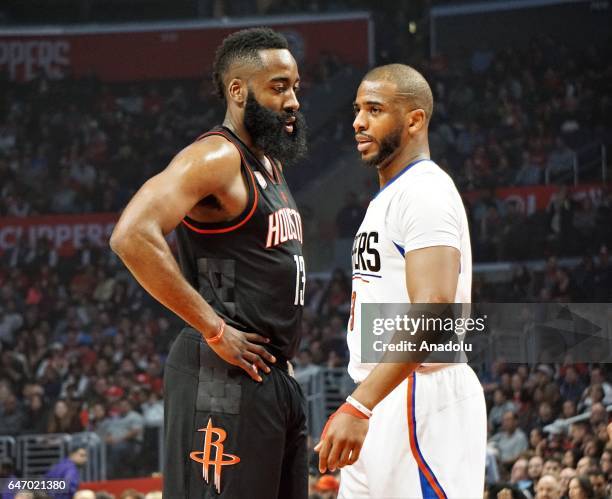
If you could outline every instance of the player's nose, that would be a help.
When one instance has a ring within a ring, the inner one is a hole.
[[[356,133],[364,130],[367,129],[367,124],[364,118],[364,113],[360,110],[355,116],[355,118],[353,122],[353,127]]]
[[[284,106],[285,110],[295,112],[299,110],[300,106],[299,101],[296,94],[294,90],[290,90],[288,99],[286,101]]]

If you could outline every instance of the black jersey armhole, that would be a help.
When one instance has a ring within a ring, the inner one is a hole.
[[[244,171],[247,179],[248,189],[248,200],[247,205],[241,214],[232,220],[220,222],[212,222],[206,223],[197,221],[187,216],[183,218],[182,223],[189,229],[196,233],[209,235],[216,234],[221,234],[237,230],[248,222],[255,212],[258,204],[258,192],[253,173],[247,164],[246,159],[239,145],[234,142],[230,135],[221,130],[217,129],[206,133],[200,136],[197,140],[214,135],[222,136],[236,147],[241,157],[241,171]]]

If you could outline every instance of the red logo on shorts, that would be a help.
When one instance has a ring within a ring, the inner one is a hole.
[[[203,478],[209,484],[209,466],[213,465],[214,481],[214,485],[218,493],[220,493],[221,485],[221,478],[222,466],[234,465],[240,462],[240,458],[231,454],[225,454],[223,444],[227,436],[227,434],[225,430],[213,426],[212,419],[210,418],[206,427],[197,430],[204,433],[204,446],[202,452],[196,451],[190,453],[190,458],[196,462],[202,464]],[[213,446],[215,450],[214,459],[211,456]],[[213,434],[217,436],[217,439],[213,441]]]

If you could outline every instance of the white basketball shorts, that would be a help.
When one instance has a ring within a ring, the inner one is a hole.
[[[428,374],[414,373],[405,380],[374,409],[367,435],[358,462],[342,469],[339,499],[482,499],[484,487],[487,423],[485,402],[482,387],[473,370],[466,364],[456,364]]]

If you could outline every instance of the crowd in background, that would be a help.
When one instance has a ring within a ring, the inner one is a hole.
[[[572,155],[591,143],[610,143],[612,136],[612,94],[607,83],[612,73],[610,46],[585,45],[582,49],[570,48],[562,41],[541,36],[533,38],[526,48],[512,47],[502,51],[478,50],[473,53],[469,69],[452,67],[442,58],[430,61],[424,69],[434,90],[435,110],[431,127],[430,141],[433,155],[455,178],[460,190],[467,190],[500,186],[544,184],[548,168],[551,182],[572,180]],[[593,178],[593,172],[582,171],[580,179]]]
[[[26,433],[71,433],[94,430],[107,444],[111,476],[127,476],[156,469],[157,429],[163,418],[162,383],[163,361],[178,330],[178,321],[160,309],[128,275],[109,250],[86,246],[71,255],[59,255],[42,240],[34,252],[22,252],[19,247],[0,257],[0,308],[0,435],[16,435]],[[115,470],[113,463],[124,463]],[[133,458],[142,454],[137,463]]]
[[[572,480],[576,483],[585,482],[583,495],[569,495],[573,498],[607,499],[612,476],[612,441],[607,429],[609,419],[606,407],[612,403],[612,385],[608,382],[609,372],[606,365],[566,364],[554,366],[542,364],[532,371],[523,365],[504,365],[498,362],[482,379],[489,407],[488,417],[489,445],[487,464],[487,482],[493,499],[503,487],[516,492],[510,497],[556,497],[543,495],[543,490],[560,488],[560,496],[567,497]],[[581,414],[586,415],[582,420],[575,421],[566,428],[551,425],[556,420],[573,418]]]
[[[71,255],[59,255],[41,239],[37,251],[8,252],[0,259],[0,343],[0,434],[96,432],[107,444],[111,477],[121,477],[149,473],[157,469],[157,430],[163,418],[162,370],[165,357],[181,323],[155,304],[131,278],[110,251],[86,246]],[[492,446],[500,444],[497,473],[501,480],[519,456],[537,455],[546,459],[562,449],[567,467],[575,467],[583,455],[605,461],[605,405],[612,402],[608,366],[584,365],[540,365],[536,369],[525,366],[497,365],[480,373],[489,403],[489,421]],[[555,257],[550,258],[543,272],[533,272],[518,264],[510,282],[491,284],[476,276],[474,282],[474,301],[612,301],[612,270],[605,245],[595,258],[587,254],[576,268],[563,268]],[[328,279],[310,279],[302,329],[303,339],[295,363],[297,373],[312,366],[341,367],[347,363],[346,326],[350,303],[350,279],[339,269]],[[593,413],[587,422],[574,425],[568,435],[545,435],[543,427],[558,418],[567,418],[586,411]],[[504,432],[540,436],[526,439],[514,456],[505,455]],[[575,462],[571,465],[566,451],[571,449]],[[327,477],[321,486],[332,483]],[[587,453],[586,444],[594,440]]]

